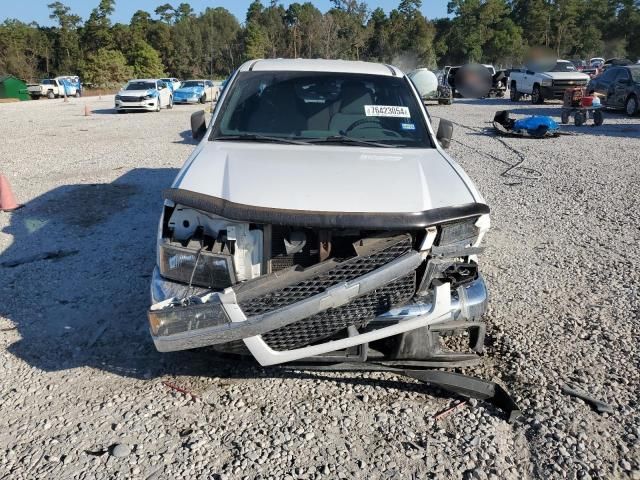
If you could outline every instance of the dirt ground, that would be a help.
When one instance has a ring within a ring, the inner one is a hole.
[[[200,106],[179,106],[163,112],[115,115],[112,96],[0,104],[0,122],[6,133],[0,141],[0,172],[8,178],[23,209],[0,216],[0,479],[354,478],[535,479],[640,478],[639,346],[640,314],[638,257],[640,236],[640,119],[608,112],[603,127],[562,127],[570,136],[541,140],[495,138],[489,126],[495,110],[510,108],[517,115],[544,113],[559,118],[559,104],[537,106],[500,99],[458,101],[452,106],[429,107],[435,122],[444,117],[456,123],[451,153],[478,186],[492,210],[492,226],[481,263],[490,292],[487,343],[482,365],[463,372],[502,382],[523,409],[521,420],[509,425],[495,408],[475,400],[440,422],[432,416],[454,402],[445,393],[392,374],[323,373],[260,368],[252,361],[229,360],[205,350],[168,354],[157,353],[147,331],[148,284],[155,261],[155,240],[162,195],[195,145],[189,136],[189,115]],[[597,413],[589,405],[560,391],[569,382],[610,405],[614,413]]]

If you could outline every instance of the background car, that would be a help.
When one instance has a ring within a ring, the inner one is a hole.
[[[182,83],[179,79],[172,77],[170,78],[161,78],[162,81],[165,82],[172,92],[174,92],[179,88],[181,87],[181,83]]]
[[[215,86],[211,80],[188,80],[182,83],[181,87],[174,92],[174,103],[204,103],[207,101],[217,100],[219,93],[219,87]]]
[[[115,96],[115,108],[120,113],[137,110],[142,111],[159,111],[163,107],[170,109],[173,105],[173,94],[171,90],[164,81],[157,79],[135,79],[129,81]]]
[[[604,99],[603,103],[607,108],[624,109],[628,116],[634,115],[638,112],[640,105],[640,65],[629,65],[627,66],[613,66],[609,68],[597,77],[591,80],[588,86],[588,92],[602,95]]]

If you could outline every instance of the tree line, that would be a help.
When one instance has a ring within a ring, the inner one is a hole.
[[[286,8],[274,0],[266,6],[257,0],[250,4],[242,23],[224,8],[208,8],[198,13],[187,3],[159,5],[153,13],[137,10],[128,24],[111,22],[116,0],[100,0],[85,21],[59,0],[48,5],[49,15],[56,26],[46,26],[9,19],[0,24],[0,74],[9,73],[28,80],[63,74],[78,74],[87,82],[100,86],[110,86],[134,77],[176,76],[180,78],[225,78],[246,59],[288,57],[356,59],[392,63],[404,68],[478,62],[509,66],[521,63],[529,48],[542,46],[564,58],[589,58],[594,56],[639,58],[640,49],[640,0],[453,0],[448,3],[449,18],[429,19],[421,13],[422,0],[402,0],[389,14],[360,0],[332,0],[332,7],[323,13],[310,2],[293,3]]]

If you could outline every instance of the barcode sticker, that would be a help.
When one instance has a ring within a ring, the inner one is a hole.
[[[373,116],[382,117],[410,118],[410,113],[408,107],[404,106],[375,105],[374,105],[364,105],[365,115],[369,117]]]

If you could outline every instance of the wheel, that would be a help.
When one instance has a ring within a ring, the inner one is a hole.
[[[521,96],[519,92],[517,91],[516,84],[515,82],[512,82],[510,88],[510,100],[513,102],[517,102],[519,101]]]
[[[599,126],[603,124],[604,118],[603,112],[600,110],[594,110],[593,113],[593,117],[594,125]]]
[[[156,110],[154,111],[159,112],[161,111],[161,102],[159,96],[157,100]]]
[[[80,98],[80,93],[77,89],[76,92],[74,96],[76,97],[74,98]]]
[[[50,99],[54,99],[55,97],[54,93],[51,91],[50,90],[47,94],[47,98]]]
[[[570,123],[569,122],[570,118],[570,114],[569,111],[566,110],[562,110],[561,115],[561,123],[564,124]]]
[[[581,126],[585,123],[586,119],[586,117],[585,113],[581,111],[577,111],[574,115],[574,124],[577,126]]]
[[[171,95],[169,99],[169,104],[167,105],[167,109],[172,109],[173,107],[173,98]]]
[[[638,100],[636,96],[632,95],[627,98],[627,99],[625,103],[625,111],[628,116],[632,116],[636,114],[638,111]]]
[[[542,95],[541,89],[539,85],[534,85],[533,90],[531,96],[531,103],[534,104],[542,104],[544,103],[544,99]]]
[[[200,104],[204,104],[206,100],[206,95],[204,95],[199,98],[199,102]]]

